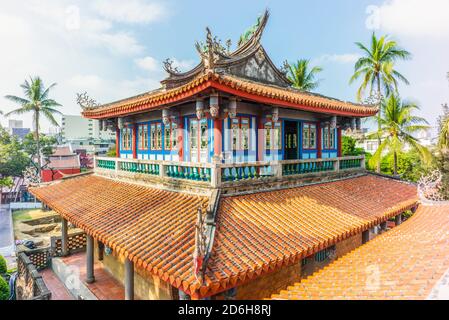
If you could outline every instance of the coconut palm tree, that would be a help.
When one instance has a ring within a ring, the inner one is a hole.
[[[370,136],[381,136],[382,142],[377,150],[369,161],[370,165],[377,165],[381,160],[382,156],[385,152],[389,152],[393,153],[394,159],[394,175],[397,175],[397,170],[398,154],[402,151],[406,145],[417,151],[420,156],[425,163],[429,163],[432,157],[431,153],[426,147],[422,146],[419,142],[412,134],[422,130],[426,130],[430,128],[427,121],[423,118],[413,115],[413,111],[420,109],[415,103],[402,101],[398,94],[392,94],[387,99],[382,100],[382,109],[380,121],[381,128],[379,132],[375,132]]]
[[[448,104],[444,104],[442,105],[443,109],[443,115],[442,115],[438,118],[439,132],[438,147],[441,149],[449,149],[449,108]]]
[[[378,100],[379,106],[379,112],[377,117],[378,131],[380,131],[381,105],[382,96],[386,97],[393,91],[397,92],[399,80],[408,85],[409,83],[405,77],[395,69],[395,63],[399,60],[406,60],[410,58],[411,54],[397,45],[396,41],[391,40],[388,36],[382,36],[379,38],[373,33],[371,39],[371,43],[370,48],[357,41],[356,46],[363,51],[363,56],[359,58],[354,67],[355,71],[350,80],[350,85],[361,77],[363,80],[357,92],[357,100],[360,101],[369,87],[369,96]],[[381,138],[377,137],[379,146],[381,143]],[[380,173],[380,162],[376,170]]]
[[[30,81],[26,80],[21,86],[24,92],[25,98],[9,95],[5,96],[5,98],[21,106],[19,108],[8,113],[5,116],[14,115],[12,114],[20,115],[31,112],[33,113],[34,131],[34,136],[36,140],[37,148],[38,170],[39,177],[41,172],[40,141],[40,136],[39,132],[40,128],[40,118],[43,117],[47,118],[52,125],[59,126],[53,115],[62,113],[54,108],[62,105],[49,97],[50,90],[56,86],[56,82],[52,84],[46,89],[43,82],[40,77],[30,77]]]
[[[304,59],[300,59],[294,64],[288,64],[287,67],[288,74],[287,76],[292,83],[292,86],[302,91],[311,91],[317,88],[319,85],[320,80],[316,80],[316,76],[323,70],[320,66],[316,66],[312,68],[310,66],[310,60]]]

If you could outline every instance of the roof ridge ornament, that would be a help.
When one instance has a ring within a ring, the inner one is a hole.
[[[89,96],[86,91],[83,93],[77,93],[76,96],[77,103],[83,110],[83,111],[87,110],[91,110],[96,108],[100,106],[100,104],[94,99],[89,97]]]
[[[181,72],[178,67],[174,66],[173,67],[174,62],[172,59],[168,58],[167,59],[163,61],[163,67],[165,71],[171,75],[177,75],[181,73]]]
[[[238,48],[239,48],[252,41],[259,42],[263,34],[263,32],[267,24],[270,14],[268,9],[266,9],[263,15],[261,15],[257,18],[257,22],[251,27],[246,30],[241,36],[238,42]]]
[[[207,72],[209,70],[214,70],[216,63],[222,57],[228,57],[228,53],[231,45],[230,39],[226,42],[227,48],[226,48],[221,44],[221,40],[216,36],[214,37],[209,27],[206,27],[206,43],[196,41],[195,45],[196,49],[200,56]]]

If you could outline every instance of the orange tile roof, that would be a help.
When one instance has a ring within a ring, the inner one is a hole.
[[[366,244],[356,249],[309,277],[281,292],[271,297],[274,299],[427,299],[433,288],[449,268],[449,205],[425,206],[421,205],[415,215],[398,227],[377,237]]]
[[[217,215],[217,226],[213,248],[206,272],[204,285],[200,286],[193,275],[194,228],[198,206],[207,207],[208,198],[161,190],[92,176],[73,179],[49,186],[30,190],[34,195],[64,217],[127,257],[131,257],[138,267],[143,268],[195,297],[209,296],[253,279],[263,274],[297,262],[302,258],[336,242],[343,240],[414,206],[417,202],[416,187],[389,179],[369,175],[339,181],[282,190],[221,198]]]
[[[88,118],[99,119],[111,117],[123,116],[132,113],[136,113],[143,112],[163,106],[170,103],[180,102],[189,98],[209,88],[213,88],[254,101],[308,111],[350,116],[366,117],[374,115],[378,112],[376,107],[346,102],[311,93],[303,92],[289,88],[284,88],[255,82],[245,79],[238,78],[233,76],[224,76],[214,73],[207,73],[186,84],[170,90],[160,89],[126,99],[101,106],[98,108],[84,111],[82,115]]]

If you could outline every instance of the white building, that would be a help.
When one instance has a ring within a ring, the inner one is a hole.
[[[99,126],[99,121],[90,119],[87,119],[77,115],[62,115],[61,132],[62,143],[65,144],[70,145],[73,150],[85,150],[89,154],[104,154],[108,149],[114,145],[116,136],[116,133],[111,131],[100,131]]]
[[[62,139],[64,143],[72,140],[81,139],[104,140],[115,140],[115,132],[109,131],[99,131],[99,122],[96,120],[83,118],[82,116],[76,115],[63,115],[62,119],[61,132]]]

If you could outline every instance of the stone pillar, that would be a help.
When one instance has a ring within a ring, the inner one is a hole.
[[[370,230],[365,230],[367,231],[362,232],[362,244],[363,244],[367,243],[370,239],[369,238],[370,234]]]
[[[125,300],[134,300],[134,264],[131,260],[127,259],[125,261],[125,277],[124,281],[125,289]]]
[[[402,221],[402,214],[398,214],[400,215],[395,216],[395,225],[397,226],[401,225]]]
[[[221,159],[222,149],[222,120],[218,118],[215,118],[213,123],[214,129],[213,133],[214,135],[214,157],[217,159]]]
[[[317,158],[320,159],[322,158],[322,135],[321,124],[319,121],[317,124]]]
[[[337,136],[338,152],[338,157],[342,157],[342,131],[341,127],[338,127],[337,130]]]
[[[118,127],[116,130],[116,157],[119,158],[120,156],[120,130]]]
[[[137,159],[137,124],[133,124],[132,133],[132,147],[133,159]]]
[[[68,254],[68,223],[66,219],[62,218],[61,231],[61,242],[62,252],[62,256],[67,256]]]
[[[88,235],[87,234],[87,238],[86,259],[86,282],[88,283],[92,283],[95,281],[94,272],[94,241],[92,236]]]

